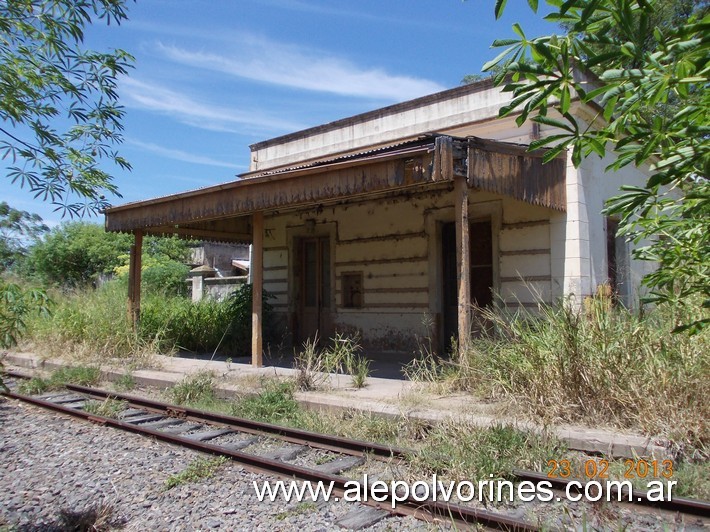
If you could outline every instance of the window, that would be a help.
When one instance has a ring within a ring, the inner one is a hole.
[[[363,304],[363,276],[362,272],[349,272],[342,275],[342,304],[344,308],[362,308]]]
[[[621,303],[627,306],[630,304],[629,267],[629,260],[626,239],[622,236],[618,236],[619,220],[612,218],[606,218],[606,225],[607,270],[608,280],[614,297]]]

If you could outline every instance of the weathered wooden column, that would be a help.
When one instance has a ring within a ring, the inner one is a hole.
[[[143,235],[141,230],[134,231],[134,243],[130,248],[128,283],[128,310],[129,318],[135,331],[139,326],[140,315],[141,289],[141,262]]]
[[[470,314],[471,310],[470,283],[470,245],[468,211],[468,185],[466,177],[455,175],[454,181],[455,223],[457,269],[458,293],[458,338],[459,354],[466,346],[470,333]]]
[[[250,273],[252,281],[252,292],[253,296],[252,307],[252,366],[260,368],[263,364],[262,308],[263,278],[263,245],[264,223],[263,212],[259,211],[254,213],[252,218],[253,232],[252,249],[250,269]]]

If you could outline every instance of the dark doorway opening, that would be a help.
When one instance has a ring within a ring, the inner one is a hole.
[[[470,264],[470,288],[472,305],[479,307],[487,307],[493,304],[493,246],[492,227],[490,219],[471,222],[469,228]],[[442,253],[443,327],[444,352],[448,352],[451,347],[451,338],[458,338],[458,280],[456,258],[456,232],[454,223],[444,223],[441,230]]]
[[[295,277],[300,280],[297,303],[299,320],[297,330],[298,342],[302,343],[308,339],[327,337],[330,333],[329,328],[331,308],[331,275],[330,242],[328,237],[298,239],[297,247],[299,255],[296,265],[299,270]]]

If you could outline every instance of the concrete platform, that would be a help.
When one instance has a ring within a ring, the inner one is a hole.
[[[320,391],[298,392],[295,398],[306,408],[324,411],[357,410],[394,418],[406,416],[432,423],[451,420],[483,427],[498,424],[510,424],[522,429],[534,431],[548,430],[564,441],[572,449],[590,452],[600,452],[612,457],[629,458],[648,456],[667,457],[667,442],[636,434],[571,425],[544,426],[528,421],[501,414],[501,404],[482,401],[470,395],[436,395],[426,390],[421,384],[405,380],[368,377],[366,387],[359,389],[352,388],[349,376],[332,374],[327,376],[330,383],[327,390]],[[275,366],[256,368],[243,363],[154,355],[152,369],[138,369],[130,372],[137,384],[165,389],[172,386],[188,375],[206,371],[213,372],[216,378],[218,395],[227,398],[236,394],[253,393],[261,378],[294,378],[297,371],[291,368]],[[9,367],[14,366],[19,370],[53,370],[70,364],[62,359],[45,359],[34,353],[7,353],[3,362]],[[107,365],[101,368],[108,380],[115,380],[129,371]]]

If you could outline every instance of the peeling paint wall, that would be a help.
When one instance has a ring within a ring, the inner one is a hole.
[[[282,324],[293,324],[298,312],[295,243],[300,238],[311,236],[328,236],[331,242],[331,332],[360,332],[364,346],[371,350],[415,351],[419,341],[439,341],[442,308],[441,247],[441,224],[454,220],[453,196],[449,186],[444,185],[430,191],[369,200],[354,201],[336,206],[304,210],[297,213],[267,216],[265,223],[264,286],[275,298],[270,301]],[[502,296],[499,304],[513,307],[538,301],[537,297],[550,301],[550,255],[549,210],[511,199],[471,190],[469,215],[471,220],[491,219],[494,248],[494,291]],[[362,274],[362,308],[346,308],[343,283],[346,276]],[[293,330],[287,336],[293,339]]]

